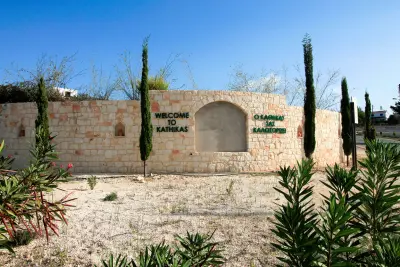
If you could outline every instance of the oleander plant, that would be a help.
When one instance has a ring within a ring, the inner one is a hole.
[[[36,143],[30,151],[32,158],[28,167],[20,170],[12,170],[12,164],[14,159],[10,156],[1,156],[0,158],[0,249],[6,249],[13,253],[13,244],[18,243],[15,239],[23,233],[27,233],[33,236],[46,236],[48,242],[50,231],[58,235],[58,222],[67,223],[66,214],[67,208],[71,206],[70,202],[75,199],[70,198],[69,194],[54,202],[48,195],[57,188],[60,182],[66,182],[70,176],[69,169],[73,168],[71,163],[64,168],[56,165],[55,162],[58,158],[54,146],[51,141],[55,138],[50,136],[46,130],[39,126],[36,131]],[[2,155],[5,145],[4,140],[0,144],[0,155]]]
[[[275,189],[284,196],[286,201],[275,212],[275,227],[273,231],[277,238],[273,246],[279,250],[283,256],[278,257],[281,266],[400,266],[400,210],[399,206],[400,196],[399,186],[400,166],[400,152],[396,145],[367,140],[366,158],[360,161],[360,170],[348,170],[341,168],[337,165],[326,168],[327,180],[323,183],[329,190],[329,194],[324,196],[323,204],[317,209],[313,201],[313,187],[310,183],[313,175],[312,171],[314,163],[311,158],[298,163],[296,167],[282,167],[279,172],[280,180],[280,187]]]

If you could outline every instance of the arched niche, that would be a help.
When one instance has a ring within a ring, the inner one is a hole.
[[[25,127],[22,123],[19,128],[19,131],[18,136],[21,137],[25,137],[26,134]]]
[[[198,110],[195,115],[195,141],[196,151],[201,152],[247,152],[247,115],[240,108],[233,104],[228,102],[219,101],[207,104]]]
[[[125,125],[123,123],[119,122],[115,125],[115,136],[118,137],[124,137],[125,135]]]

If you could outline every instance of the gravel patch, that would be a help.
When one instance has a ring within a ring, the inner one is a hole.
[[[78,198],[74,202],[75,206],[67,212],[68,225],[60,225],[60,237],[52,236],[48,245],[43,238],[32,241],[29,245],[16,248],[16,256],[12,256],[5,252],[0,252],[0,266],[92,266],[100,263],[100,259],[107,258],[110,253],[121,253],[135,258],[146,245],[163,241],[173,243],[175,234],[184,235],[186,231],[206,233],[215,231],[214,238],[225,248],[226,266],[273,266],[276,262],[277,251],[270,245],[274,238],[271,231],[275,205],[285,200],[272,187],[279,186],[277,175],[253,174],[221,175],[157,175],[144,179],[139,176],[120,176],[112,178],[106,175],[99,176],[96,187],[91,191],[83,176],[76,177],[77,179],[61,186],[66,192],[57,190],[51,197],[60,198],[68,192],[74,191],[72,197]],[[325,178],[323,173],[314,174],[315,198],[317,205],[321,200],[320,193],[326,193],[326,188],[318,181]],[[101,200],[112,191],[118,194],[118,200],[108,202]]]

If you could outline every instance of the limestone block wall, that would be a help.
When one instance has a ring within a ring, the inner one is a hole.
[[[275,171],[282,165],[292,165],[303,157],[303,107],[286,106],[285,96],[242,92],[216,91],[169,91],[165,92],[151,91],[152,122],[154,127],[153,140],[153,151],[147,164],[149,172],[246,172]],[[80,102],[49,102],[50,131],[57,136],[54,140],[60,153],[61,164],[74,163],[73,171],[77,173],[93,172],[138,173],[142,172],[143,164],[140,160],[139,142],[140,130],[140,103],[136,101],[84,101]],[[195,120],[197,111],[207,104],[222,100],[240,109],[246,117],[246,123],[244,127],[233,128],[224,134],[246,135],[247,140],[247,152],[196,152]],[[0,104],[0,140],[4,139],[7,145],[5,153],[16,157],[15,168],[25,166],[29,159],[29,147],[34,141],[34,123],[37,112],[35,103]],[[322,167],[342,161],[342,154],[340,134],[340,113],[318,109],[316,117],[316,149],[314,155],[318,166]],[[252,129],[265,127],[265,121],[254,119],[254,114],[283,115],[285,120],[275,122],[274,128],[286,128],[286,133],[255,133]],[[116,124],[125,128],[125,136],[116,136]],[[177,118],[164,118],[171,115],[161,113],[177,113]],[[21,132],[25,132],[25,136],[20,136]]]

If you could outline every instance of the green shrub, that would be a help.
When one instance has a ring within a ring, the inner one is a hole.
[[[187,233],[185,237],[177,236],[175,237],[179,244],[173,248],[163,242],[156,245],[147,246],[144,251],[140,252],[139,256],[137,260],[128,260],[126,256],[118,255],[116,258],[111,254],[108,260],[103,260],[102,263],[103,267],[149,267],[168,266],[173,267],[220,266],[225,262],[221,254],[223,251],[216,248],[219,244],[211,241],[213,234],[209,235],[208,234],[204,235],[198,233],[194,234]]]
[[[314,205],[312,201],[313,190],[310,184],[313,164],[310,160],[304,160],[294,168],[288,167],[281,168],[279,174],[281,178],[280,184],[284,189],[274,188],[279,192],[283,194],[286,200],[275,213],[276,222],[273,231],[277,237],[277,242],[273,244],[285,256],[277,258],[283,263],[289,266],[399,266],[400,258],[400,209],[397,205],[400,201],[400,186],[397,181],[400,176],[400,152],[395,144],[386,144],[376,141],[366,141],[367,148],[367,157],[359,162],[361,167],[359,172],[353,169],[348,171],[336,165],[332,168],[327,167],[327,181],[323,182],[330,191],[318,213],[314,213]]]
[[[168,90],[169,86],[169,83],[162,77],[156,76],[154,77],[149,77],[147,82],[148,84],[149,90],[158,90],[163,91]],[[140,88],[140,81],[142,80],[138,80],[137,83],[137,87]]]
[[[35,232],[30,232],[26,230],[19,230],[17,231],[16,231],[13,237],[10,241],[10,245],[14,247],[16,246],[27,245],[34,239],[36,235]]]
[[[91,175],[91,176],[87,178],[87,182],[91,190],[93,190],[95,187],[97,183],[97,177],[93,175]]]
[[[57,158],[54,145],[43,142],[43,139],[49,140],[55,138],[49,136],[47,131],[44,131],[40,125],[36,133],[36,138],[37,142],[31,151],[32,159],[30,164],[27,168],[16,171],[8,169],[11,162],[9,157],[0,156],[0,216],[2,220],[0,222],[0,249],[7,249],[11,252],[13,252],[12,246],[27,243],[30,239],[26,232],[30,232],[40,236],[45,235],[48,241],[50,231],[58,233],[57,221],[66,222],[65,213],[70,201],[75,199],[68,199],[68,195],[58,201],[54,201],[42,196],[46,193],[51,192],[58,187],[58,183],[68,181],[69,174],[68,169],[64,169],[56,167],[54,162]],[[0,154],[4,147],[4,141],[0,143]]]
[[[113,192],[109,194],[104,197],[103,201],[113,201],[117,199],[118,198],[117,193]]]

